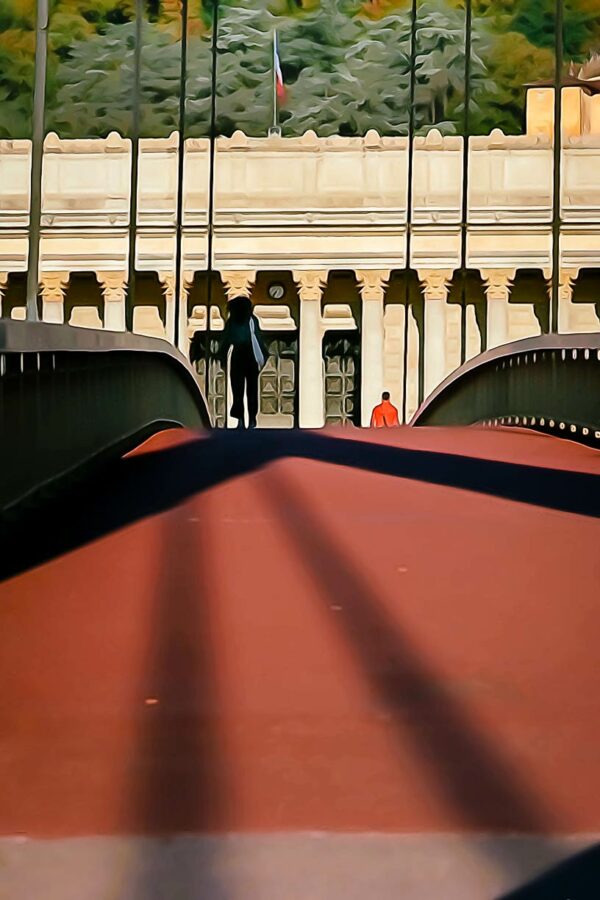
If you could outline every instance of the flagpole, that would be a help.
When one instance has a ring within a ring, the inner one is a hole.
[[[278,110],[277,87],[277,30],[275,29],[273,33],[273,63],[272,67],[273,81],[273,122],[272,129],[275,134],[278,130]]]
[[[141,60],[143,35],[144,4],[143,0],[135,0],[135,39],[133,62],[133,85],[131,105],[131,121],[130,125],[131,141],[130,197],[129,212],[128,269],[128,288],[125,313],[125,331],[133,331],[133,322],[135,298],[135,290],[138,205],[139,172],[140,129]]]
[[[189,7],[188,0],[181,0],[180,14],[181,32],[181,48],[179,94],[179,115],[178,119],[179,131],[178,159],[177,168],[177,184],[175,246],[175,286],[174,306],[175,336],[174,343],[176,347],[181,348],[184,344],[186,335],[187,317],[187,297],[181,298],[183,279],[183,248],[184,192],[186,115],[188,31]]]
[[[30,213],[28,247],[28,268],[26,298],[26,316],[29,321],[38,321],[39,317],[37,301],[39,289],[40,247],[42,187],[43,151],[45,135],[45,102],[49,7],[48,0],[37,0],[35,63],[32,131],[32,161],[30,175]]]

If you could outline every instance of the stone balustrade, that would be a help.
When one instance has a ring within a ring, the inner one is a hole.
[[[238,132],[230,138],[219,138],[216,145],[215,220],[224,225],[283,224],[400,224],[406,221],[408,139],[383,137],[371,131],[364,138],[319,138],[310,131],[300,138],[249,138]],[[43,188],[43,214],[46,227],[84,226],[107,227],[127,225],[129,202],[130,142],[114,133],[105,139],[61,140],[53,133],[46,137]],[[506,136],[497,130],[488,136],[469,139],[469,222],[550,223],[552,216],[553,151],[550,140],[543,135]],[[414,224],[454,224],[461,220],[463,139],[442,135],[434,128],[425,136],[414,139]],[[140,157],[139,225],[155,227],[174,225],[176,201],[178,134],[165,139],[142,139]],[[563,217],[568,220],[597,222],[600,218],[600,135],[567,138],[563,153]],[[30,143],[4,140],[0,142],[0,228],[18,228],[27,225]],[[207,139],[186,140],[185,223],[191,226],[207,225],[209,148]]]

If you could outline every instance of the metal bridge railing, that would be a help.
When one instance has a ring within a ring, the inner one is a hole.
[[[81,329],[70,326],[0,320],[0,511],[4,516],[59,479],[107,456],[117,455],[130,449],[146,437],[168,426],[210,428],[208,412],[192,369],[182,355],[166,342],[127,334]]]
[[[411,424],[419,426],[438,426],[484,424],[526,427],[600,447],[600,334],[579,334],[565,335],[547,334],[494,348],[474,358],[450,375],[426,400],[413,417]]]

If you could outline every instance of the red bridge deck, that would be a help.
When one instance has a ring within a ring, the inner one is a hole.
[[[577,445],[522,432],[402,430],[387,433],[245,434],[203,439],[181,434],[162,435],[30,526],[6,551],[0,595],[0,835],[0,896],[14,898],[282,898],[491,898],[594,839],[600,828],[599,712],[600,526],[597,516],[600,454]],[[171,842],[139,840],[143,836],[181,836]]]

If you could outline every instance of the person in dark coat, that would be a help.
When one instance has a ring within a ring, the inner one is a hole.
[[[222,359],[225,365],[230,346],[232,348],[230,373],[233,398],[231,415],[238,420],[238,428],[245,428],[244,396],[246,396],[249,420],[248,428],[255,428],[258,410],[258,388],[259,374],[269,355],[263,341],[258,320],[252,311],[252,301],[247,297],[240,296],[231,300],[228,305],[228,316],[222,337],[221,349]]]

